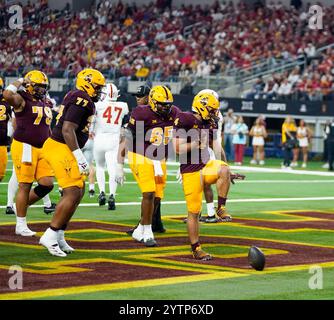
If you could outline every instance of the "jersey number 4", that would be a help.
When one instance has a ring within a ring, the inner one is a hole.
[[[122,109],[118,107],[115,107],[114,110],[116,113],[116,117],[113,119],[112,109],[114,107],[110,106],[106,108],[103,114],[103,118],[105,118],[108,120],[106,121],[108,124],[112,124],[112,118],[113,120],[113,124],[119,124],[119,119],[122,112]]]

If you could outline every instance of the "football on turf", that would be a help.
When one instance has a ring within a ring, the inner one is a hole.
[[[261,250],[255,246],[253,246],[249,249],[248,256],[248,261],[251,267],[258,271],[262,271],[264,269],[265,265],[265,256]]]

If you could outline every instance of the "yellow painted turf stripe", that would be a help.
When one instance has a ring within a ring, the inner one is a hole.
[[[212,280],[216,280],[239,277],[245,276],[246,275],[227,272],[215,272],[217,273],[209,274],[188,276],[172,277],[164,278],[160,279],[142,280],[126,282],[103,284],[99,284],[83,286],[79,286],[64,288],[23,292],[0,294],[0,300],[34,299],[52,297],[75,294],[90,293],[105,291],[125,289],[149,287],[165,285],[170,285],[205,281]]]

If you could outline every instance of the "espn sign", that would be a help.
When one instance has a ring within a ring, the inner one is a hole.
[[[280,111],[285,112],[287,108],[287,105],[284,103],[268,103],[267,106],[267,110],[270,111]]]
[[[241,110],[243,111],[247,110],[249,111],[253,111],[253,106],[254,102],[252,101],[242,101],[242,103]]]

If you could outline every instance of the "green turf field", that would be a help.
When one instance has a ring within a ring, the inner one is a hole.
[[[4,215],[10,170],[0,186],[0,299],[111,299],[116,300],[163,299],[334,299],[334,176],[311,174],[295,174],[284,172],[264,172],[238,171],[246,174],[247,179],[231,186],[228,208],[233,217],[232,223],[201,224],[202,247],[214,256],[214,260],[207,262],[197,262],[192,259],[187,239],[186,225],[182,220],[186,213],[182,187],[175,180],[176,167],[171,165],[162,212],[167,233],[155,235],[160,246],[153,248],[147,248],[135,242],[124,232],[137,223],[140,213],[140,192],[131,175],[127,174],[126,184],[118,189],[116,212],[97,206],[97,199],[85,196],[83,204],[77,211],[67,233],[68,242],[76,248],[76,252],[64,258],[53,257],[43,248],[38,245],[38,237],[27,239],[13,235],[15,217]],[[50,216],[44,214],[39,202],[38,207],[29,208],[28,217],[30,227],[40,236],[47,226]],[[247,256],[248,250],[251,245],[259,246],[266,255],[266,269],[260,273],[248,267]],[[13,264],[23,268],[23,289],[9,289],[8,282],[11,275],[7,271]],[[319,162],[311,162],[307,169],[326,173]],[[266,168],[279,168],[280,160],[267,160]],[[313,266],[321,267],[322,273],[313,274],[309,269]],[[55,203],[59,197],[56,187],[50,195]],[[207,209],[203,203],[203,214]]]

